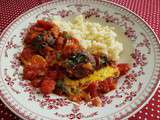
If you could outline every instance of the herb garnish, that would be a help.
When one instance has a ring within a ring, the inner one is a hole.
[[[77,53],[69,57],[68,61],[67,61],[70,66],[73,66],[80,63],[86,63],[88,60],[88,58],[85,54],[81,53]]]
[[[66,39],[71,39],[72,37],[72,35],[66,32],[63,32],[63,37]]]
[[[56,84],[56,88],[57,87],[62,90],[62,92],[66,93],[67,95],[69,92],[65,87],[62,80],[57,80]]]
[[[58,52],[56,55],[57,60],[60,60],[61,58],[61,53]]]
[[[37,36],[32,42],[32,46],[38,51],[43,49],[43,48],[48,44],[44,42],[43,36],[44,35],[41,34],[37,35]]]
[[[100,57],[100,65],[107,65],[108,60],[107,57],[108,56],[103,55],[101,56]]]

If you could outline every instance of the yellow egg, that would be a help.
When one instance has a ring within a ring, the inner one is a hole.
[[[77,86],[88,83],[99,81],[101,81],[111,77],[114,78],[118,76],[119,76],[119,72],[118,68],[109,66],[108,66],[106,67],[105,67],[101,69],[96,71],[92,74],[91,74],[88,76],[78,80],[72,80],[68,78],[65,78],[64,83],[64,85],[69,86]]]

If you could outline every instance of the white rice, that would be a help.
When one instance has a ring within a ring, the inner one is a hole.
[[[68,32],[78,39],[79,39],[80,44],[82,47],[90,52],[94,53],[95,52],[102,52],[108,55],[109,58],[116,61],[119,60],[119,56],[123,49],[123,44],[116,40],[116,34],[113,30],[113,29],[108,26],[102,26],[101,24],[87,21],[85,20],[84,19],[82,15],[78,15],[80,16],[77,16],[73,19],[69,21],[65,21],[60,18],[61,17],[55,16],[53,18],[53,22],[54,22],[59,26],[62,31],[66,31]]]

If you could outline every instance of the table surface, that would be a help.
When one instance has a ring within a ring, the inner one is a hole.
[[[151,26],[158,36],[160,39],[160,0],[109,0],[111,1],[119,4],[128,8],[139,15],[140,16]],[[16,17],[35,6],[39,5],[50,0],[0,0],[0,33],[6,28],[8,24],[12,22]],[[145,107],[144,107],[137,113],[128,119],[131,120],[160,120],[160,85],[159,87],[155,94]],[[18,120],[21,119],[14,114],[0,101],[0,120]]]

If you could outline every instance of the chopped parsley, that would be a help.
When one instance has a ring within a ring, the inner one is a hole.
[[[57,53],[56,56],[57,60],[60,60],[61,58],[61,53]]]
[[[108,60],[107,57],[108,56],[103,56],[105,55],[101,56],[100,57],[100,65],[107,65]]]
[[[54,65],[57,61],[58,60],[53,60],[51,64],[52,65]]]
[[[86,63],[88,60],[88,58],[85,54],[81,53],[77,53],[73,55],[67,60],[69,61],[67,61],[70,66],[73,66],[80,63]]]
[[[41,34],[37,35],[37,36],[32,42],[32,46],[38,51],[43,49],[47,44],[48,43],[45,43],[43,39],[43,35]]]
[[[56,88],[57,87],[62,90],[62,92],[66,93],[67,95],[69,92],[65,87],[62,80],[57,80],[56,84]]]
[[[63,37],[66,39],[71,39],[72,37],[72,35],[66,32],[63,32]]]

